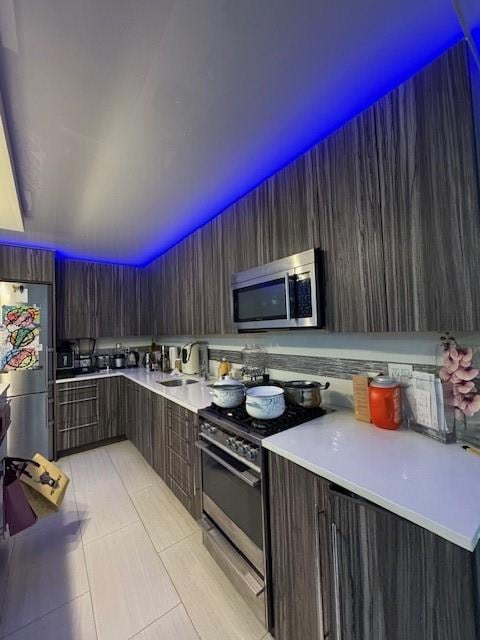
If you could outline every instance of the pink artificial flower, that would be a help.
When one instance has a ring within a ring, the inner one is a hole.
[[[462,380],[466,381],[470,381],[477,377],[480,373],[479,369],[471,367],[463,368],[462,367],[455,371],[455,375]]]
[[[457,371],[450,375],[450,380],[454,386],[455,385],[463,382],[463,380],[459,375],[459,371]]]
[[[470,393],[474,388],[475,390],[475,383],[472,381],[466,381],[464,382],[456,385],[456,393],[463,395]]]
[[[467,348],[462,348],[458,350],[461,357],[460,360],[460,366],[467,367],[471,366],[472,361],[473,357],[473,349],[470,347],[465,347]]]
[[[450,359],[456,362],[458,362],[461,358],[461,356],[459,352],[455,346],[451,345],[448,351]]]
[[[466,397],[463,401],[460,407],[466,416],[470,417],[477,413],[480,409],[480,394],[474,394],[476,395]]]
[[[447,382],[450,380],[451,376],[451,375],[447,370],[445,367],[442,367],[439,372],[439,376],[440,378],[443,382]]]

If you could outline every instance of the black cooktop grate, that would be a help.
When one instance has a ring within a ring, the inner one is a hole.
[[[207,414],[213,418],[215,416],[231,422],[237,426],[254,432],[262,437],[265,437],[299,425],[327,414],[327,410],[320,407],[310,408],[305,408],[298,405],[287,405],[285,412],[280,417],[269,420],[259,420],[250,416],[247,412],[244,404],[238,407],[230,409],[221,408],[212,403],[208,408],[201,410],[200,414]]]

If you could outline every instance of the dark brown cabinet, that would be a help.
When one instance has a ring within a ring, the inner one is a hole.
[[[135,267],[57,258],[56,265],[57,289],[56,293],[57,315],[57,334],[59,338],[94,337],[124,337],[148,334],[152,328],[150,323],[151,315],[148,311],[145,301],[149,299],[148,275],[146,271]]]
[[[127,436],[150,464],[153,465],[152,428],[152,401],[153,393],[136,383],[126,380],[126,425],[125,432]]]
[[[268,593],[272,599],[276,640],[296,640],[301,637],[313,640],[333,637],[330,621],[330,604],[328,600],[328,591],[322,596],[320,575],[327,569],[322,565],[325,561],[320,544],[320,514],[325,511],[327,499],[326,494],[327,483],[312,473],[276,455],[269,455],[269,493],[272,567]],[[321,534],[327,533],[322,527]]]
[[[195,519],[199,519],[201,515],[201,500],[199,486],[199,460],[194,444],[197,437],[197,416],[190,411],[148,390],[133,382],[126,380],[126,421],[125,432],[127,436]]]
[[[97,379],[97,396],[99,423],[99,430],[101,439],[107,439],[123,435],[125,434],[125,379],[121,376],[102,379]]]
[[[196,448],[194,444],[197,438],[198,427],[196,415],[173,402],[167,401],[166,414],[167,457],[166,461],[167,475],[167,485],[195,519],[199,519],[201,515],[201,501],[199,485],[199,466]]]
[[[31,282],[49,283],[53,283],[55,274],[54,263],[54,252],[24,247],[5,245],[0,245],[0,280],[15,280]]]
[[[478,592],[475,567],[477,553],[471,553],[399,517],[339,488],[298,466],[274,454],[269,454],[269,495],[271,566],[269,585],[276,640],[294,640],[307,637],[311,640],[436,640],[477,640],[476,615]]]
[[[123,393],[122,389],[123,379],[114,377],[98,380],[82,380],[57,384],[57,408],[55,416],[56,434],[56,453],[60,455],[68,450],[95,444],[113,439],[123,435],[125,431]]]
[[[161,294],[152,300],[157,335],[233,333],[230,306],[230,274],[313,247],[320,247],[326,255],[326,328],[333,331],[411,331],[476,330],[480,323],[480,297],[475,295],[480,256],[475,244],[480,232],[480,218],[472,117],[472,103],[465,43],[461,43],[263,183],[148,266],[153,289]],[[448,300],[462,301],[456,304],[446,304]]]
[[[473,640],[477,638],[475,623],[475,582],[473,564],[473,554],[393,514],[354,496],[330,490],[333,565],[335,569],[333,582],[335,615],[339,628],[337,635],[344,640],[457,640]]]
[[[166,482],[167,480],[167,432],[166,409],[168,401],[158,394],[152,394],[152,454],[153,460],[152,465],[157,474]]]

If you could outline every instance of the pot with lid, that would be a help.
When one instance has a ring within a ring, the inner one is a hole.
[[[247,390],[246,395],[246,409],[248,414],[252,417],[261,420],[268,420],[276,418],[282,415],[285,410],[285,403],[284,390],[277,386],[257,386]]]
[[[209,393],[212,395],[214,404],[223,408],[233,408],[239,406],[244,401],[245,395],[245,386],[240,382],[227,377],[220,379],[212,385],[209,385]]]
[[[330,385],[329,381],[324,385],[314,381],[304,381],[298,380],[284,383],[283,386],[284,387],[286,396],[289,402],[307,408],[321,407],[322,402],[321,391],[329,388]]]

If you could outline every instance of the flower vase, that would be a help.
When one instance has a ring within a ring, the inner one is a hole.
[[[448,338],[449,342],[438,346],[436,359],[437,363],[438,373],[442,383],[446,432],[455,434],[457,439],[480,446],[480,414],[472,400],[480,386],[480,378],[477,373],[480,363],[480,351],[478,347],[469,347],[459,346],[453,338]],[[452,366],[446,372],[448,345],[454,350],[454,354],[458,351],[468,353],[467,362],[465,366],[460,365],[459,369],[454,371],[457,362],[450,360]],[[465,382],[472,387],[471,391],[463,394]],[[458,380],[459,375],[470,380]],[[469,377],[476,372],[476,377]]]

